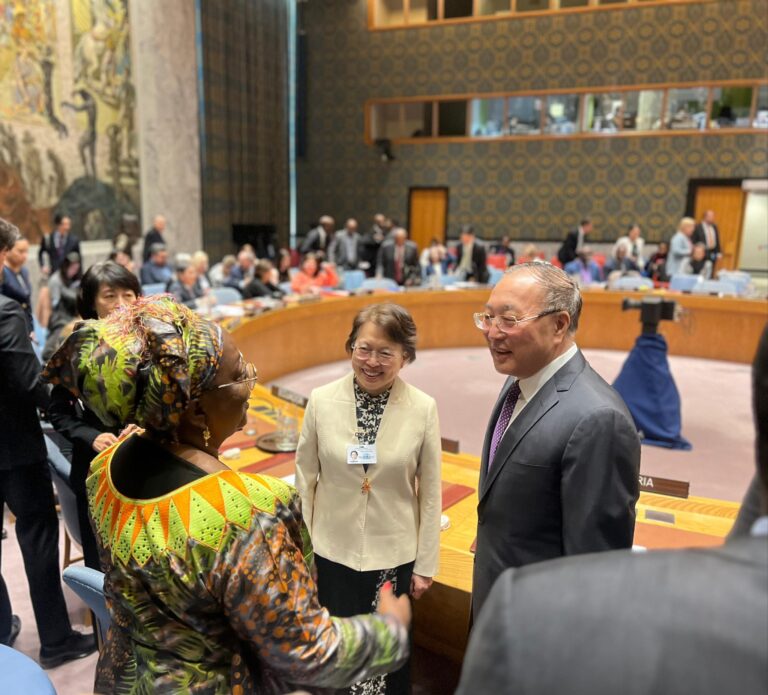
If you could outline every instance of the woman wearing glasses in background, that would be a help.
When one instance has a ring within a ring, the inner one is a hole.
[[[311,553],[296,491],[280,479],[232,471],[217,459],[220,443],[245,424],[249,395],[256,381],[256,369],[244,360],[228,333],[167,296],[142,298],[98,321],[87,321],[75,331],[46,367],[45,378],[70,390],[109,426],[135,422],[145,430],[114,443],[94,459],[87,482],[91,516],[105,574],[104,589],[112,623],[97,666],[96,693],[285,693],[301,685],[337,688],[399,667],[407,657],[410,608],[406,598],[396,599],[388,588],[383,588],[378,614],[336,619],[320,606],[310,573]]]
[[[335,615],[348,616],[377,610],[379,587],[390,581],[396,593],[419,598],[429,587],[438,568],[441,503],[441,444],[436,401],[399,378],[401,368],[416,358],[416,327],[410,314],[399,305],[386,303],[366,307],[356,315],[346,345],[353,369],[347,376],[313,391],[306,410],[296,457],[296,481],[316,555],[319,601]],[[407,665],[395,673],[353,686],[349,692],[370,694],[411,692]]]

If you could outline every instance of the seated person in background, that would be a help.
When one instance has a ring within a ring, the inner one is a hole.
[[[420,262],[423,272],[426,277],[430,277],[435,276],[439,277],[447,274],[450,266],[451,260],[448,255],[446,247],[436,239],[433,239],[430,245],[421,253]]]
[[[47,360],[71,331],[72,324],[78,316],[77,309],[77,296],[82,276],[80,256],[77,252],[71,252],[64,259],[58,270],[53,273],[49,280],[49,284],[51,300],[55,300],[48,324],[48,333],[42,354],[43,361]]]
[[[638,224],[631,224],[628,228],[627,235],[618,238],[613,249],[612,255],[616,256],[616,249],[620,246],[624,246],[626,253],[626,257],[632,260],[638,268],[642,268],[645,264],[644,255],[644,241],[641,235],[641,230]]]
[[[696,243],[693,248],[691,257],[683,262],[678,272],[681,274],[692,275],[697,275],[706,280],[711,279],[712,275],[712,262],[707,257],[707,252],[705,244],[701,243]]]
[[[212,287],[220,287],[225,285],[230,275],[232,270],[237,263],[236,256],[229,254],[223,257],[221,261],[213,266],[209,272],[209,277]]]
[[[604,263],[603,272],[605,277],[612,273],[617,272],[624,274],[630,272],[639,273],[640,269],[633,259],[627,255],[627,246],[618,244],[613,247],[613,255]]]
[[[418,247],[415,243],[407,239],[407,231],[402,227],[395,227],[392,232],[392,238],[384,241],[380,246],[377,258],[377,277],[382,277],[394,280],[398,285],[405,286],[419,285],[421,281]]]
[[[503,235],[500,242],[496,243],[491,246],[491,252],[494,254],[504,254],[506,257],[506,266],[508,267],[515,264],[516,254],[509,235]]]
[[[603,274],[601,268],[592,258],[593,253],[589,246],[584,246],[578,251],[576,259],[566,264],[563,270],[570,276],[575,277],[581,286],[602,282],[603,280]]]
[[[281,248],[278,253],[278,266],[277,266],[279,282],[290,282],[290,270],[292,266],[291,253],[289,249],[285,248]]]
[[[161,283],[166,284],[172,279],[173,273],[168,264],[168,251],[166,246],[162,244],[152,244],[149,250],[150,255],[149,260],[142,265],[140,271],[140,278],[142,285],[155,284]]]
[[[245,299],[249,299],[259,297],[270,297],[276,299],[281,299],[285,294],[279,287],[279,278],[277,270],[269,260],[261,260],[256,263],[254,279],[243,288],[242,294]]]
[[[319,264],[317,258],[314,254],[308,253],[304,258],[301,264],[299,272],[295,274],[291,281],[291,291],[297,294],[309,294],[319,292],[320,288],[331,288],[336,287],[339,283],[339,278],[332,263],[324,262]]]
[[[474,228],[470,225],[463,225],[461,229],[460,240],[456,250],[457,258],[457,264],[454,272],[463,280],[472,281],[483,284],[488,283],[489,273],[487,266],[487,255],[485,245],[476,238]]]
[[[207,299],[206,294],[198,283],[198,271],[189,254],[178,254],[175,261],[176,274],[167,286],[166,291],[174,296],[178,302],[192,308],[197,308],[204,305]]]
[[[246,362],[228,332],[167,297],[148,297],[102,320],[83,323],[47,367],[44,378],[67,388],[109,426],[131,422],[145,428],[104,451],[92,463],[88,489],[91,516],[105,574],[104,592],[112,623],[98,661],[95,689],[96,693],[287,693],[301,685],[336,688],[398,669],[408,657],[409,599],[394,597],[390,586],[381,588],[378,613],[337,619],[319,605],[312,573],[312,551],[296,490],[278,478],[232,471],[217,458],[221,443],[246,424],[249,395],[257,380],[255,366]],[[121,535],[113,534],[110,518],[127,520]]]
[[[546,262],[544,252],[539,250],[534,244],[530,243],[524,247],[522,255],[516,263],[521,264],[531,262]]]
[[[212,287],[209,277],[209,256],[205,251],[199,250],[192,255],[192,263],[195,267],[197,271],[197,283],[203,291],[207,293]]]
[[[124,268],[129,272],[135,274],[135,265],[130,254],[127,250],[120,248],[114,248],[107,259]]]
[[[655,281],[666,282],[670,279],[666,272],[666,261],[669,249],[668,242],[662,241],[659,244],[655,253],[650,258],[645,268],[646,275]]]
[[[763,511],[747,535],[729,539],[722,547],[687,550],[668,550],[639,553],[624,550],[556,560],[505,571],[497,580],[473,628],[457,695],[484,693],[549,693],[651,695],[683,695],[762,694],[766,692],[768,643],[768,403],[768,329],[760,340],[753,369],[753,405],[757,435],[756,457]],[[572,639],[576,633],[589,639]]]
[[[34,328],[31,303],[32,289],[29,272],[26,266],[29,250],[29,241],[23,237],[19,237],[6,255],[4,269],[0,269],[2,277],[0,285],[0,293],[18,303],[21,307],[25,316],[29,335],[33,332]]]
[[[224,286],[233,287],[239,291],[253,279],[256,257],[253,251],[244,247],[239,252],[237,256],[237,263],[232,269],[229,275],[224,282]]]

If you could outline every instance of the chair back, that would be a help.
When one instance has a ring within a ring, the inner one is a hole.
[[[72,565],[64,569],[62,576],[64,583],[73,590],[76,595],[81,598],[94,614],[97,622],[97,627],[102,643],[105,637],[111,621],[104,594],[104,574],[97,570],[83,566]]]
[[[692,294],[703,294],[723,296],[738,296],[739,292],[735,283],[718,280],[708,280],[698,283],[692,290]]]
[[[672,290],[684,292],[691,292],[696,285],[701,282],[701,278],[697,275],[675,274],[670,278],[669,289]]]
[[[166,289],[166,283],[151,283],[149,284],[142,285],[142,292],[145,296],[165,293]]]
[[[71,539],[75,541],[78,545],[82,545],[76,497],[70,483],[71,464],[61,452],[58,447],[48,436],[44,437],[47,453],[47,459],[54,485],[56,489],[60,507],[67,532]]]
[[[653,289],[654,285],[652,279],[644,277],[638,277],[628,276],[628,277],[619,277],[612,286],[613,289],[622,290],[628,290],[632,291]]]
[[[24,695],[56,695],[56,691],[47,674],[36,662],[22,653],[5,645],[0,644],[0,693],[24,693]]]
[[[395,292],[399,291],[400,289],[399,285],[393,280],[389,278],[369,278],[364,280],[361,286],[361,289],[368,290],[385,290]]]
[[[230,304],[238,302],[242,300],[242,296],[238,290],[232,287],[223,286],[221,287],[216,287],[211,289],[211,294],[215,297],[217,304]]]
[[[343,275],[343,289],[349,291],[356,290],[360,288],[365,280],[365,273],[361,270],[346,270]]]
[[[747,294],[751,281],[751,276],[748,272],[739,271],[723,270],[718,273],[718,279],[722,281],[729,282],[735,284],[739,295]]]
[[[488,266],[489,276],[487,284],[493,287],[501,280],[504,274],[504,271],[494,267]]]

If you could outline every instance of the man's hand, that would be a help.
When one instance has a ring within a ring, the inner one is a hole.
[[[92,448],[99,453],[103,451],[108,447],[117,442],[117,437],[108,431],[97,436],[92,443]]]

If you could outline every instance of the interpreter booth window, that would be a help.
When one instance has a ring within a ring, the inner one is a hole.
[[[735,87],[718,87],[712,88],[712,102],[710,114],[710,128],[750,128],[750,117],[753,95],[752,87],[737,86]]]
[[[467,135],[467,107],[468,103],[466,99],[438,102],[438,136],[445,137],[462,137]]]
[[[755,118],[753,122],[753,127],[758,128],[768,128],[768,85],[761,85],[758,89],[756,109],[755,114]]]
[[[511,0],[479,0],[478,5],[478,15],[483,16],[488,16],[509,14],[511,11]]]
[[[498,98],[496,99],[475,99],[470,102],[471,118],[471,128],[470,132],[473,137],[497,137],[504,134],[504,98]]]
[[[551,95],[547,97],[546,106],[544,133],[558,135],[567,135],[574,134],[579,132],[579,117],[580,95]]]
[[[627,0],[599,0],[598,4],[602,6],[606,5],[625,4],[627,3]]]
[[[677,88],[669,89],[668,94],[667,119],[668,128],[678,130],[689,130],[696,129],[703,130],[706,126],[706,111],[708,92],[708,88],[704,87],[696,88]]]
[[[436,20],[438,15],[438,5],[437,0],[409,0],[408,19],[408,23],[422,23]]]
[[[515,7],[516,11],[521,13],[546,10],[550,9],[550,0],[517,0]]]
[[[590,5],[590,0],[559,0],[559,7],[562,9],[581,7],[585,7]]]
[[[405,11],[404,0],[376,0],[375,7],[375,24],[378,26],[393,26],[405,24]]]
[[[622,122],[624,131],[648,131],[661,129],[664,94],[663,90],[643,90],[637,91],[624,92],[624,108]]]
[[[506,134],[511,135],[537,135],[541,133],[542,106],[543,102],[542,98],[538,97],[509,97],[507,105],[507,125]]]
[[[623,95],[619,93],[603,93],[585,96],[584,117],[583,127],[584,131],[610,134],[615,133],[623,128]]]
[[[444,4],[443,9],[443,14],[445,19],[469,17],[473,16],[473,0],[443,0]]]
[[[371,110],[371,134],[373,139],[388,139],[392,140],[432,136],[432,102],[407,102],[405,103],[395,103],[375,104]]]

